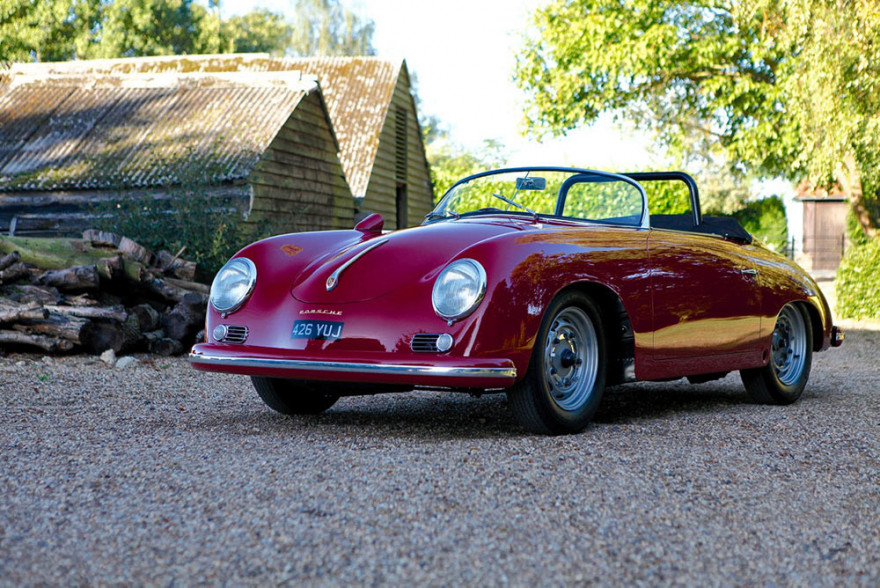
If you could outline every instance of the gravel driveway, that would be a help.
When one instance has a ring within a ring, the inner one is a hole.
[[[550,438],[525,435],[516,428],[503,396],[471,397],[431,392],[343,399],[324,416],[285,418],[266,409],[243,377],[195,373],[183,359],[146,359],[123,371],[86,357],[49,360],[21,355],[0,358],[0,564],[0,584],[323,584],[571,584],[576,583],[876,585],[880,582],[880,330],[849,330],[844,348],[816,355],[811,383],[801,402],[785,408],[749,404],[737,376],[699,386],[678,382],[622,387],[608,391],[593,426],[582,435]]]

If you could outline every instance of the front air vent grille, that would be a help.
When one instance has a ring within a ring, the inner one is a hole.
[[[231,325],[227,327],[227,333],[223,340],[224,342],[240,344],[245,342],[248,336],[248,328],[245,326],[239,326]]]
[[[415,334],[411,342],[411,349],[415,352],[439,352],[437,345],[437,341],[440,336],[439,334]]]

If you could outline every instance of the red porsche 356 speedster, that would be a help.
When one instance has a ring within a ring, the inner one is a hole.
[[[812,354],[840,344],[844,334],[833,325],[829,307],[815,281],[791,261],[757,243],[733,219],[702,217],[695,181],[681,172],[619,175],[583,169],[517,168],[481,173],[456,182],[419,227],[385,233],[380,215],[367,217],[352,230],[287,234],[256,242],[237,253],[218,273],[211,288],[205,342],[194,345],[189,358],[196,369],[249,375],[260,397],[273,409],[288,414],[321,412],[342,396],[427,387],[471,392],[506,391],[515,417],[527,430],[551,434],[579,432],[590,422],[606,386],[637,381],[687,377],[698,383],[738,370],[747,391],[760,403],[788,404],[800,398],[810,374]],[[689,214],[652,216],[643,183],[672,180],[684,182],[689,192]]]

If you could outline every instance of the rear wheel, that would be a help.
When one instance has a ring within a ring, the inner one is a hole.
[[[261,398],[269,407],[278,412],[289,415],[304,414],[318,414],[328,409],[338,400],[339,396],[325,392],[321,385],[308,382],[278,378],[271,378],[252,376],[251,379],[254,387]]]
[[[604,389],[607,363],[605,339],[598,310],[592,301],[581,292],[568,292],[555,299],[548,308],[539,330],[526,376],[507,393],[514,415],[520,424],[530,431],[543,434],[560,434],[581,432],[588,425],[598,406]]]
[[[810,373],[813,343],[812,330],[808,315],[796,305],[788,304],[783,308],[778,317],[772,337],[770,359],[765,367],[741,371],[741,378],[747,391],[754,400],[759,403],[784,405],[792,403],[799,399],[806,385]]]

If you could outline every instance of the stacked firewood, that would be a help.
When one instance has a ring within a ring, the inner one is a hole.
[[[194,341],[201,338],[209,292],[209,286],[196,281],[196,264],[166,251],[155,254],[130,239],[101,231],[87,230],[81,239],[0,239],[0,262],[0,350],[38,348],[48,353],[74,352],[101,353],[111,349],[117,354],[141,351],[167,355],[179,354],[189,349]]]

